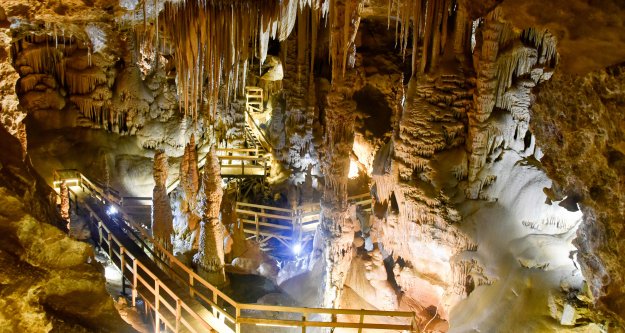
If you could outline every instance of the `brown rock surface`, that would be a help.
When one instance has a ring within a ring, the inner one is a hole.
[[[576,245],[579,250],[578,257],[589,286],[601,307],[612,312],[624,320],[625,316],[625,248],[623,240],[625,233],[623,222],[625,218],[625,114],[622,109],[625,102],[625,67],[619,65],[582,76],[556,75],[553,80],[541,89],[532,113],[532,128],[545,154],[542,161],[548,174],[560,188],[560,192],[577,202],[584,213],[584,221],[579,230]]]
[[[51,330],[66,332],[100,331],[107,332],[128,332],[132,331],[121,319],[104,287],[104,279],[101,266],[95,262],[93,250],[88,244],[72,240],[59,228],[62,222],[53,210],[51,192],[34,172],[29,162],[22,162],[20,142],[0,127],[0,140],[3,153],[0,157],[0,206],[2,210],[0,217],[0,309],[0,332],[47,332]]]

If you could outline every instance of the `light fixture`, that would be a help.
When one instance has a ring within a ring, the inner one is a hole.
[[[300,254],[301,250],[301,245],[300,243],[296,243],[292,248],[293,253],[297,256]]]
[[[112,205],[108,207],[107,212],[106,210],[107,215],[111,216],[117,214],[118,210]]]

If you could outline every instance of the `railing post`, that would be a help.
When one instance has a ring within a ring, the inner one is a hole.
[[[259,222],[258,215],[256,212],[254,215],[255,220],[256,236],[256,241],[259,242],[260,235],[259,234]]]
[[[125,267],[125,247],[124,247],[120,245],[120,255],[121,269],[122,289],[122,295],[125,295],[125,279],[124,275]]]
[[[307,318],[306,313],[303,313],[302,316],[302,333],[306,333],[306,324]]]
[[[364,313],[361,312],[360,317],[359,324],[360,324],[358,329],[358,333],[362,333],[362,325],[364,322]]]
[[[112,236],[110,232],[107,234],[108,246],[108,251],[110,260],[114,263],[113,261],[112,252]]]
[[[138,275],[137,266],[137,259],[135,258],[133,258],[133,276],[132,295],[132,304],[134,308],[136,306],[137,288],[137,273]]]
[[[181,315],[181,302],[180,298],[177,298],[176,301],[176,323],[175,332],[178,333],[180,329]]]
[[[190,295],[192,297],[194,297],[193,284],[194,286],[194,278],[192,274],[190,272],[189,274],[189,279]]]
[[[159,279],[155,279],[155,310],[155,319],[154,332],[156,333],[160,333],[160,313],[159,315],[160,307],[160,290],[159,285],[160,287]]]
[[[98,220],[98,226],[99,238],[99,242],[100,248],[102,248],[103,238],[102,226],[102,222],[99,218]]]
[[[212,293],[212,299],[213,303],[214,303],[212,307],[213,313],[214,317],[218,319],[220,318],[218,316],[219,314],[216,309],[218,306],[217,301],[218,303],[218,299],[216,291],[213,290]]]
[[[240,315],[241,315],[241,311],[237,304],[235,311],[235,333],[241,333],[241,325],[239,321]]]

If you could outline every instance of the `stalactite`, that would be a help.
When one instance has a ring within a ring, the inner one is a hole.
[[[415,75],[418,69],[421,73],[425,72],[436,66],[438,57],[443,51],[446,44],[449,25],[451,16],[449,12],[456,11],[457,6],[454,0],[400,0],[396,2],[396,7],[398,23],[401,22],[401,27],[396,30],[396,38],[399,42],[401,57],[405,57],[409,37],[411,22],[412,20],[412,74]],[[457,41],[462,43],[462,47],[469,44],[470,40],[462,38]],[[419,46],[421,49],[421,57],[420,64],[417,64],[419,51]],[[391,4],[394,0],[389,0],[389,16]],[[466,15],[460,18],[466,23]],[[453,17],[458,20],[457,16]]]
[[[167,3],[165,7],[163,29],[170,40],[175,41],[175,54],[179,92],[186,113],[196,116],[201,108],[203,94],[202,83],[207,76],[206,96],[211,114],[214,114],[218,99],[219,87],[223,83],[228,85],[224,102],[228,102],[234,83],[233,76],[239,75],[235,71],[236,66],[250,59],[252,55],[249,45],[250,41],[260,39],[258,56],[262,59],[266,53],[270,34],[275,36],[278,29],[275,23],[280,17],[281,11],[280,3],[272,1],[247,1],[222,3],[186,1],[175,4]],[[285,29],[279,36],[286,37],[289,24],[286,24]],[[285,9],[286,14],[295,15],[291,9]],[[290,6],[287,1],[281,5]]]
[[[70,70],[65,73],[67,86],[71,94],[86,94],[90,93],[94,91],[98,85],[102,85],[107,83],[107,78],[105,73],[98,71],[87,70],[85,71],[78,71]]]
[[[330,23],[330,51],[329,56],[332,66],[332,82],[334,83],[345,76],[345,72],[348,66],[348,57],[355,47],[354,42],[360,21],[360,12],[362,11],[363,1],[359,0],[334,0],[329,3],[328,20]]]

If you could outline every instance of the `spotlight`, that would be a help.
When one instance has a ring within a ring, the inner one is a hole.
[[[118,210],[113,206],[111,204],[107,210],[107,212],[106,210],[107,215],[111,216],[117,214]]]
[[[300,243],[296,243],[292,248],[292,250],[297,257],[300,254],[301,250],[301,245]]]

